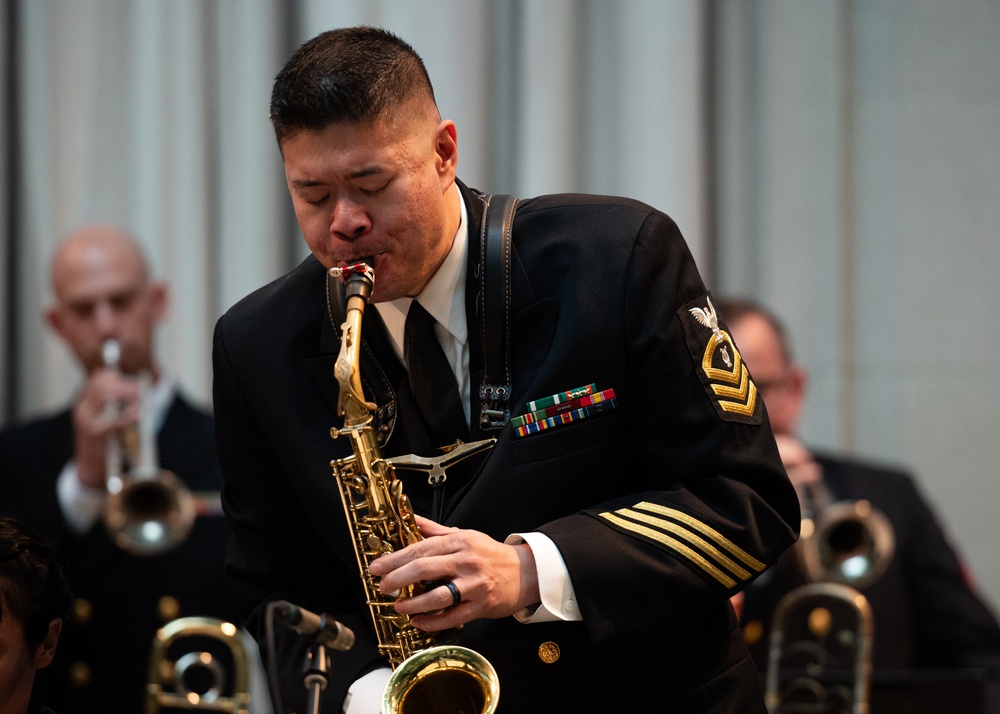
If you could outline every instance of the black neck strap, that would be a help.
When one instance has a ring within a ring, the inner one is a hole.
[[[518,199],[508,195],[483,196],[484,208],[481,232],[481,250],[482,264],[479,307],[482,348],[482,380],[479,392],[480,406],[480,428],[485,429],[500,429],[507,425],[510,419],[511,378],[510,359],[510,321],[511,283],[510,272],[512,223]]]

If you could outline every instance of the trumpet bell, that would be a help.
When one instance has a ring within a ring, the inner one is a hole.
[[[105,522],[108,531],[115,543],[124,550],[135,555],[147,556],[169,551],[185,540],[192,530],[196,515],[195,499],[180,479],[170,471],[162,470],[155,478],[130,480],[118,489],[109,492]]]

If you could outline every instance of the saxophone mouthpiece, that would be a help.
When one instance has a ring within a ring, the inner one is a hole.
[[[356,259],[352,264],[342,260],[340,265],[329,270],[330,273],[333,277],[340,278],[346,281],[351,275],[371,275],[373,279],[374,271],[374,256],[368,256]]]

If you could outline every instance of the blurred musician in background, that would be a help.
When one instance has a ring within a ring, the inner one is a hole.
[[[107,499],[105,454],[111,438],[140,419],[138,376],[145,372],[152,379],[147,417],[155,424],[160,466],[173,472],[194,491],[219,491],[221,476],[215,453],[212,417],[181,396],[173,378],[155,363],[153,334],[167,312],[167,285],[151,279],[145,258],[132,237],[112,226],[92,225],[73,232],[58,247],[50,264],[54,302],[45,315],[48,324],[72,352],[84,374],[84,381],[70,409],[0,431],[0,511],[18,518],[58,541],[70,564],[70,583],[76,596],[54,665],[40,674],[38,690],[42,702],[61,712],[134,714],[142,710],[150,649],[157,627],[180,616],[197,615],[233,620],[237,616],[223,582],[223,560],[229,529],[219,514],[196,518],[191,535],[172,551],[149,556],[134,555],[114,545],[102,522]],[[105,367],[101,349],[108,339],[116,340],[120,350],[119,368]]]
[[[764,399],[785,467],[801,498],[823,484],[832,502],[866,499],[887,517],[894,533],[895,547],[885,572],[872,584],[858,586],[872,607],[875,623],[873,656],[875,696],[879,685],[879,671],[923,669],[978,669],[984,677],[987,713],[1000,711],[997,688],[1000,681],[1000,628],[992,613],[974,591],[968,574],[913,479],[900,470],[810,451],[796,439],[796,427],[806,393],[807,377],[805,370],[793,361],[786,333],[775,316],[749,301],[731,300],[718,306]],[[745,634],[761,672],[766,668],[772,611],[781,597],[807,580],[795,548],[780,558],[778,567],[763,576],[736,599]],[[804,514],[817,505],[803,502]]]
[[[5,714],[52,714],[52,710],[30,703],[36,671],[44,669],[52,663],[65,622],[69,614],[72,598],[62,558],[53,543],[10,517],[0,516],[0,710]]]

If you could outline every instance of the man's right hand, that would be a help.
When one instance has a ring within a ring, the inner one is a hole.
[[[791,482],[799,493],[804,489],[808,490],[819,484],[822,479],[822,469],[815,461],[811,453],[796,439],[788,435],[780,434],[774,436],[781,459]]]
[[[135,379],[124,375],[116,369],[105,368],[94,371],[89,375],[72,413],[74,436],[74,457],[80,482],[88,488],[105,489],[107,443],[111,435],[137,421],[139,417],[138,384]]]

